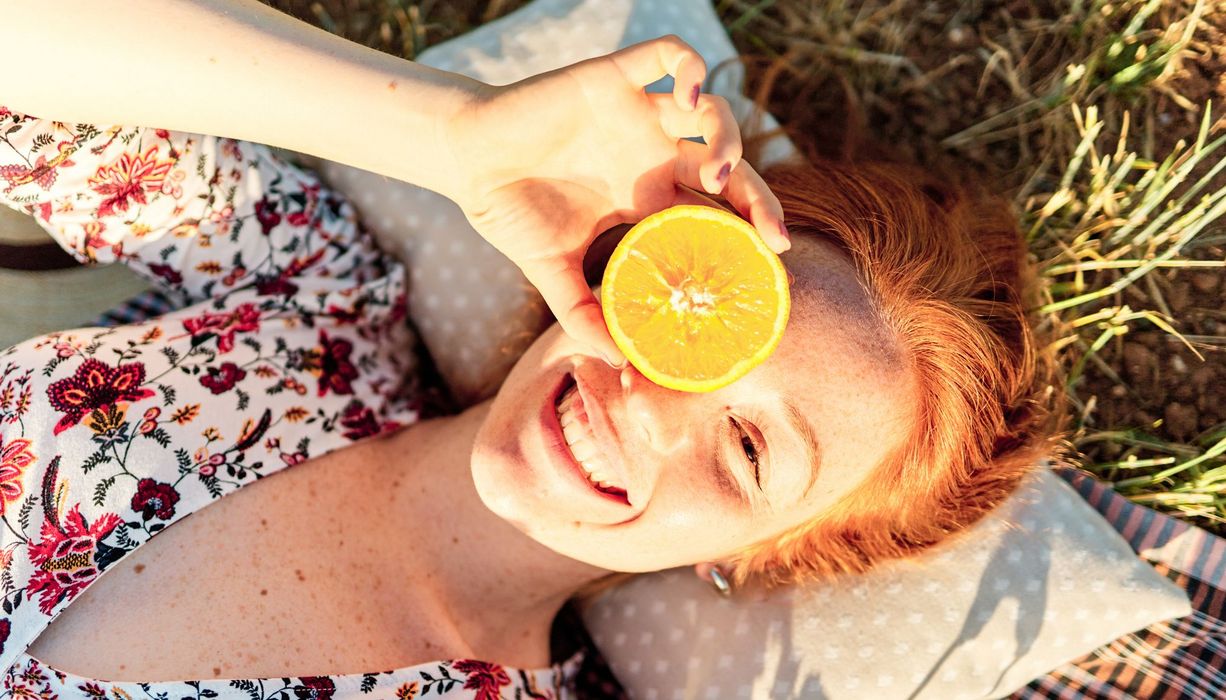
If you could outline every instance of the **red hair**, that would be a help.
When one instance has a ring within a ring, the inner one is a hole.
[[[826,164],[777,166],[764,176],[782,203],[791,236],[817,236],[834,243],[850,256],[881,320],[895,337],[919,389],[916,417],[900,447],[885,459],[857,489],[811,523],[740,553],[733,559],[735,579],[763,576],[775,583],[863,571],[878,561],[912,555],[971,525],[1007,498],[1025,474],[1057,450],[1057,392],[1050,388],[1052,364],[1037,348],[1027,311],[1032,305],[1032,274],[1017,223],[1005,201],[946,185],[920,169],[887,164]]]

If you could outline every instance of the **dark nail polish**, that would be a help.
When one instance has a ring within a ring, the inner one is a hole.
[[[691,109],[696,108],[698,101],[700,93],[700,85],[694,85],[691,91],[690,97],[690,101]]]
[[[780,221],[779,226],[780,231],[783,236],[790,241],[790,234],[784,222]]]
[[[721,168],[716,177],[716,179],[722,190],[730,175],[731,167],[731,162],[726,162]]]

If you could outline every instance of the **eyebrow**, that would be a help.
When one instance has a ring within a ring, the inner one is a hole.
[[[820,468],[821,450],[814,431],[810,423],[799,409],[792,398],[785,396],[782,401],[785,416],[792,427],[801,438],[805,449],[806,460],[810,467],[810,477],[801,497],[805,497],[816,481]]]

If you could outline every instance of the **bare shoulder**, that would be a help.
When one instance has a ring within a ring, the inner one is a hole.
[[[393,546],[377,520],[390,491],[367,465],[360,444],[312,460],[252,484],[177,523],[113,566],[60,615],[30,648],[28,653],[54,668],[90,678],[149,681],[342,674],[400,667],[449,656],[449,641],[428,638],[429,631],[449,627],[434,622],[439,614],[413,583],[424,567],[413,565],[410,538],[397,537]]]

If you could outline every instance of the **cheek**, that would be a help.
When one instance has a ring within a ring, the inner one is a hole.
[[[637,520],[609,531],[611,546],[632,547],[640,554],[640,563],[650,570],[719,560],[759,540],[755,518],[738,499],[730,499],[708,484],[682,483],[674,479],[666,479],[659,486],[649,506]]]

